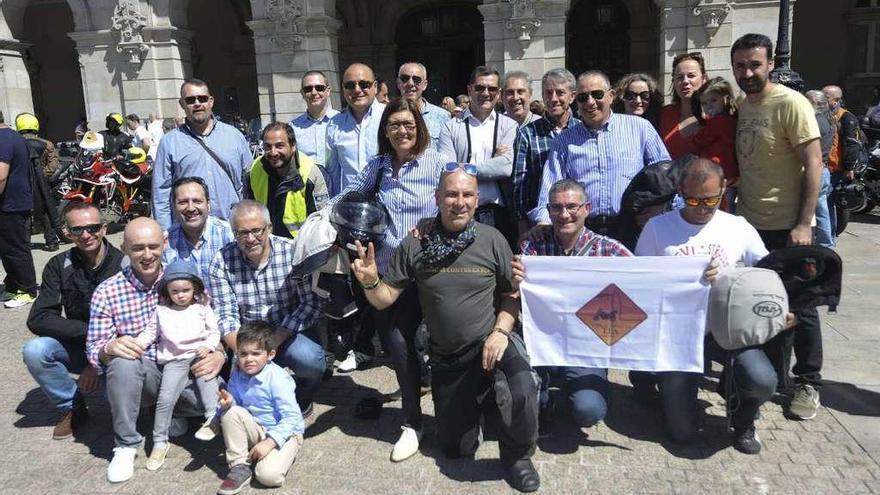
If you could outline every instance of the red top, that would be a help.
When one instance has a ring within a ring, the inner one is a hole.
[[[680,119],[680,104],[670,104],[662,107],[660,118],[660,135],[664,142],[668,152],[672,159],[677,159],[688,153],[696,154],[693,150],[687,138],[682,135],[678,127]]]
[[[708,159],[722,166],[725,176],[729,180],[740,177],[735,152],[736,117],[725,115],[706,118],[706,124],[698,130],[696,134],[689,138],[682,135],[678,127],[680,116],[680,105],[672,104],[663,107],[660,120],[660,134],[672,159],[677,159],[689,153],[699,157]]]

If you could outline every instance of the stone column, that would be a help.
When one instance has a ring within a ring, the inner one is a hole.
[[[266,6],[265,17],[247,22],[254,34],[258,86],[261,118],[264,124],[274,120],[286,122],[305,111],[306,107],[300,93],[302,75],[309,70],[320,70],[326,74],[333,89],[333,108],[339,108],[339,88],[335,87],[339,79],[337,33],[340,21],[319,11],[310,15],[305,5],[288,5],[286,9],[274,8],[271,3]]]
[[[566,14],[571,0],[488,0],[479,7],[484,19],[485,57],[487,65],[493,66],[503,73],[515,70],[522,70],[530,74],[533,96],[539,99],[541,94],[540,81],[543,73],[552,68],[565,67],[565,32]]]
[[[23,112],[33,112],[33,103],[29,76],[23,56],[29,45],[10,38],[0,40],[0,108],[4,113],[5,121],[10,124],[17,114]]]

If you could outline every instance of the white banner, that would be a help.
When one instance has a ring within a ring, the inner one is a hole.
[[[643,257],[565,257],[523,256],[527,277],[521,287],[524,337],[533,366],[574,366],[652,371],[703,372],[703,348],[709,287],[702,277],[710,257],[698,256]]]

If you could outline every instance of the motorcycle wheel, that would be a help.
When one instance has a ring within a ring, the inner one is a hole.
[[[850,211],[845,208],[835,205],[836,210],[836,235],[839,236],[844,232],[846,228],[850,218]]]

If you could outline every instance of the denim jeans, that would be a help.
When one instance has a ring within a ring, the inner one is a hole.
[[[549,402],[549,387],[551,376],[555,375],[562,378],[568,397],[571,402],[572,418],[579,427],[591,427],[603,419],[607,412],[608,383],[607,378],[607,369],[599,368],[573,367],[537,367],[536,371],[541,381],[539,398],[541,407],[546,407]]]
[[[751,348],[733,352],[733,397],[724,397],[732,411],[731,418],[732,426],[736,428],[748,428],[753,426],[756,415],[761,405],[771,398],[775,392],[777,383],[777,376],[774,367],[763,350],[758,348]],[[727,380],[729,371],[725,363],[725,369],[721,380]],[[721,384],[726,391],[726,382]]]
[[[821,176],[819,195],[815,213],[816,219],[816,225],[814,229],[815,240],[818,245],[829,248],[834,248],[834,237],[835,225],[832,219],[829,207],[829,199],[831,192],[831,174],[827,168],[823,168]]]
[[[698,385],[703,373],[679,372],[652,372],[630,371],[629,376],[636,393],[645,393],[656,386],[659,392],[664,416],[664,422],[667,432],[674,441],[684,443],[692,441],[697,432],[697,399]]]
[[[832,234],[836,239],[837,235],[837,212],[835,208],[835,198],[833,194],[829,193],[827,201],[828,204],[830,223],[832,227]],[[845,179],[846,172],[837,172],[830,175],[830,191],[833,192],[835,187]]]
[[[38,384],[43,392],[61,414],[73,408],[75,398],[78,393],[78,388],[75,380],[71,377],[69,373],[80,373],[88,365],[84,344],[74,344],[66,342],[61,342],[53,338],[41,336],[28,341],[22,350],[23,360],[29,372]]]
[[[297,401],[303,411],[311,405],[315,393],[322,380],[326,365],[323,347],[305,334],[300,332],[287,339],[280,345],[274,361],[281,366],[289,368],[294,372],[297,389],[296,393]]]

